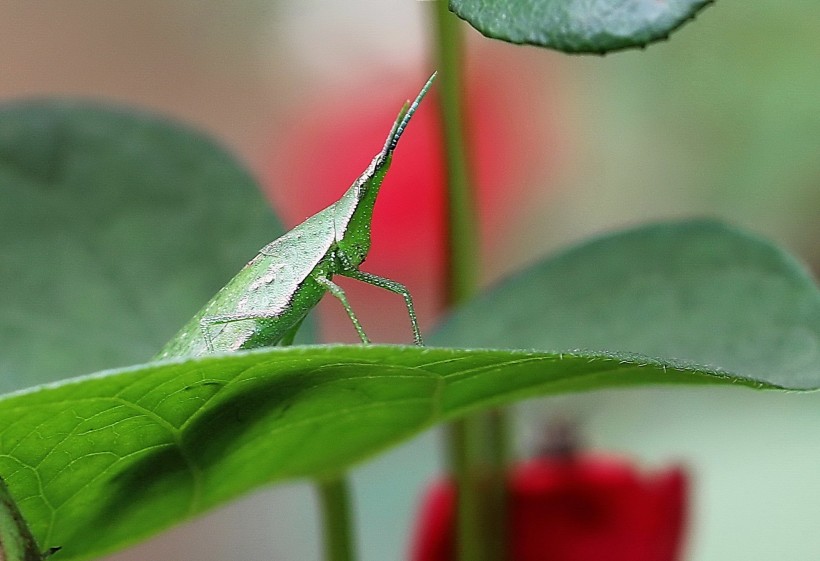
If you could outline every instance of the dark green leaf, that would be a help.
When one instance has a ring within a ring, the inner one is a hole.
[[[483,347],[532,348],[565,352],[574,349],[633,353],[665,359],[673,359],[739,373],[775,384],[798,388],[812,388],[820,386],[820,291],[807,273],[792,257],[767,242],[724,225],[707,220],[648,226],[589,242],[542,262],[498,285],[461,309],[428,340],[437,345]]]
[[[54,379],[146,360],[265,244],[283,232],[252,179],[232,157],[199,133],[155,117],[82,103],[43,101],[0,105],[0,350],[0,392]]]
[[[714,0],[454,0],[449,0],[450,9],[486,36],[514,43],[536,45],[570,53],[604,53],[622,49],[640,47],[667,38],[670,33],[692,18]]]
[[[64,546],[59,556],[66,561],[93,557],[128,544],[262,485],[285,478],[328,475],[435,424],[479,408],[532,396],[649,383],[717,383],[772,387],[759,380],[671,363],[604,354],[556,354],[518,351],[464,350],[409,347],[311,346],[269,349],[170,363],[155,363],[57,383],[0,399],[0,468],[37,537],[47,546]]]

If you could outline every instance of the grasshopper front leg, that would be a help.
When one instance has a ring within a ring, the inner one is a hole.
[[[408,313],[412,326],[415,344],[419,346],[424,346],[419,327],[411,295],[407,288],[401,283],[369,273],[354,269],[339,272],[338,274],[361,281],[374,286],[382,288],[400,295],[404,298]]]
[[[317,275],[313,277],[319,284],[325,288],[342,303],[342,304],[353,324],[363,344],[369,344],[370,340],[366,335],[357,317],[353,311],[342,288],[324,276]]]

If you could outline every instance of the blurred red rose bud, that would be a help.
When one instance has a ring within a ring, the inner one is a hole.
[[[579,454],[566,457],[559,456],[540,458],[516,465],[510,471],[508,485],[508,561],[675,561],[680,559],[686,519],[687,477],[683,470],[677,467],[653,474],[641,474],[630,462],[610,457]],[[429,488],[423,500],[411,551],[411,561],[455,561],[454,523],[455,489],[450,482],[438,482]]]

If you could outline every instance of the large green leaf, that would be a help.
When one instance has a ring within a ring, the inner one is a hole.
[[[767,381],[670,362],[603,354],[557,354],[537,352],[374,346],[312,346],[271,349],[169,363],[156,363],[69,380],[0,399],[0,469],[42,546],[63,546],[60,556],[66,560],[91,558],[137,540],[264,484],[285,478],[327,475],[437,423],[480,408],[530,396],[649,383],[721,383],[773,388]]]
[[[538,0],[449,0],[450,9],[486,36],[514,43],[536,45],[570,53],[604,53],[622,49],[640,47],[667,38],[670,33],[692,18],[714,0]]]
[[[266,243],[283,232],[251,177],[230,155],[199,133],[153,116],[84,103],[40,101],[0,105],[0,354],[0,391],[146,360]]]
[[[820,290],[803,267],[785,252],[763,240],[712,220],[649,225],[591,241],[537,264],[490,289],[457,312],[428,340],[436,345],[506,348],[530,348],[566,351],[577,349],[614,352],[630,352],[719,368],[790,387],[809,388],[820,387]]]

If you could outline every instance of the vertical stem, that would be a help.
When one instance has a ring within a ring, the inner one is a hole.
[[[483,460],[489,463],[488,471],[487,490],[488,497],[485,505],[488,510],[485,522],[490,526],[487,532],[488,537],[485,543],[488,551],[487,559],[494,561],[505,561],[507,557],[508,518],[507,513],[507,464],[509,457],[509,424],[508,417],[505,411],[501,409],[495,409],[489,411],[481,416],[485,424],[483,433],[487,441]]]
[[[432,2],[434,11],[436,60],[439,72],[440,116],[443,135],[447,181],[447,257],[446,302],[449,307],[461,304],[475,294],[478,283],[479,231],[469,173],[463,130],[462,94],[465,90],[462,81],[463,60],[460,21],[449,12],[446,0]],[[503,561],[506,556],[506,488],[505,483],[507,450],[506,419],[503,411],[493,411],[452,422],[446,434],[450,470],[458,488],[456,556],[458,561]]]
[[[319,480],[316,485],[319,496],[321,509],[324,535],[324,561],[354,561],[354,550],[350,509],[350,500],[347,480],[343,475],[335,478]]]
[[[446,296],[448,305],[456,305],[470,298],[476,291],[478,274],[479,235],[463,132],[462,92],[465,91],[462,82],[463,59],[462,54],[462,39],[459,20],[448,11],[446,0],[433,1],[437,34],[436,51],[439,74],[440,115],[443,135],[447,181],[447,232],[448,238]]]
[[[446,435],[449,458],[449,469],[458,489],[456,515],[455,561],[481,561],[485,559],[481,537],[483,526],[480,513],[484,510],[480,494],[474,491],[479,487],[475,478],[475,468],[471,466],[474,454],[472,453],[473,425],[467,418],[453,422],[448,425]]]

